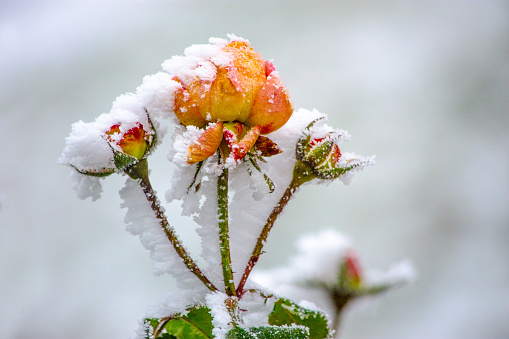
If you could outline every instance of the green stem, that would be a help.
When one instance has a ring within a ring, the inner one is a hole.
[[[218,201],[218,210],[219,230],[220,248],[224,279],[225,291],[228,296],[232,296],[236,295],[231,261],[229,239],[228,194],[228,169],[224,168],[222,172],[218,177],[217,187]]]
[[[145,158],[135,165],[128,167],[125,171],[131,178],[138,181],[146,197],[149,202],[154,213],[166,235],[176,252],[181,258],[188,269],[201,281],[206,285],[209,290],[213,291],[217,291],[217,289],[202,272],[183,246],[175,232],[167,220],[166,216],[158,198],[150,183],[148,173],[148,164]]]
[[[262,230],[246,267],[244,273],[236,291],[237,297],[241,298],[244,293],[244,286],[253,268],[258,261],[260,256],[263,252],[263,247],[267,240],[269,234],[276,220],[283,210],[297,189],[301,184],[297,181],[292,179],[292,180],[285,192],[277,204],[268,218]]]

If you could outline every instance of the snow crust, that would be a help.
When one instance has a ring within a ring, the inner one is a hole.
[[[229,65],[232,60],[230,53],[220,50],[231,41],[249,41],[231,34],[228,36],[229,40],[220,38],[209,38],[209,44],[195,44],[185,49],[184,56],[174,56],[162,63],[163,70],[172,75],[177,77],[182,81],[184,85],[187,85],[196,78],[203,80],[205,82],[210,82],[214,80],[216,75],[216,66]]]

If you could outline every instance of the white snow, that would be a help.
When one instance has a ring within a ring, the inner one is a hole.
[[[139,236],[141,243],[150,253],[153,263],[154,272],[156,275],[167,273],[175,277],[177,287],[181,290],[191,290],[195,292],[203,291],[205,287],[199,279],[187,269],[183,261],[178,255],[167,238],[160,224],[150,206],[150,202],[146,198],[138,182],[128,178],[124,188],[119,192],[123,202],[121,206],[127,209],[125,220],[126,225],[126,230],[132,234]]]
[[[225,302],[228,297],[225,293],[219,292],[214,293],[209,293],[205,298],[206,302],[206,306],[210,308],[211,310],[213,329],[212,333],[215,339],[224,339],[226,335],[233,327],[232,322],[232,318],[230,314],[227,309]]]

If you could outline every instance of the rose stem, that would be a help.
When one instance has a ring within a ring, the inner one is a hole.
[[[228,169],[224,168],[218,178],[217,184],[218,204],[218,211],[219,233],[221,258],[222,262],[225,291],[228,296],[232,296],[236,295],[231,261],[229,239],[229,227],[228,220],[229,222],[228,209]]]
[[[257,262],[260,256],[263,252],[262,249],[274,224],[274,223],[285,207],[301,183],[297,182],[298,181],[292,179],[288,187],[268,218],[262,230],[246,267],[244,273],[236,291],[237,297],[240,298],[244,293],[243,289],[246,282],[253,268]]]
[[[167,220],[165,213],[156,194],[151,185],[148,174],[148,164],[146,159],[143,159],[135,165],[128,168],[124,171],[133,179],[137,179],[147,199],[150,203],[151,207],[155,214],[155,216],[158,220],[166,235],[176,252],[181,258],[188,269],[199,279],[206,285],[209,290],[213,291],[217,291],[217,289],[201,271],[197,265],[186,251],[174,230]]]

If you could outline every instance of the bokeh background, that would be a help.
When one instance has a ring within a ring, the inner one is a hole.
[[[131,338],[148,305],[153,304],[174,285],[170,276],[152,276],[150,259],[137,238],[125,233],[118,192],[126,178],[112,177],[105,181],[103,197],[96,202],[78,200],[67,178],[70,169],[55,164],[74,121],[90,121],[109,109],[116,96],[136,89],[144,76],[159,71],[161,62],[194,43],[206,43],[210,36],[225,37],[228,32],[247,38],[266,59],[273,59],[297,107],[314,108],[329,114],[331,125],[348,130],[354,138],[343,149],[365,155],[377,154],[377,165],[357,174],[348,187],[338,182],[325,187],[307,186],[292,201],[273,232],[258,268],[268,268],[285,264],[299,235],[327,228],[339,229],[354,240],[365,268],[385,269],[398,260],[410,258],[420,274],[415,284],[396,290],[373,302],[354,305],[347,312],[340,338],[508,338],[509,330],[509,2],[501,1],[48,1],[0,1],[0,229],[0,337],[6,338]],[[165,160],[167,150],[158,149],[153,179],[159,192],[164,193],[171,167]],[[186,218],[174,218],[194,254],[199,251],[193,224]],[[179,205],[169,205],[169,214],[179,215]]]

